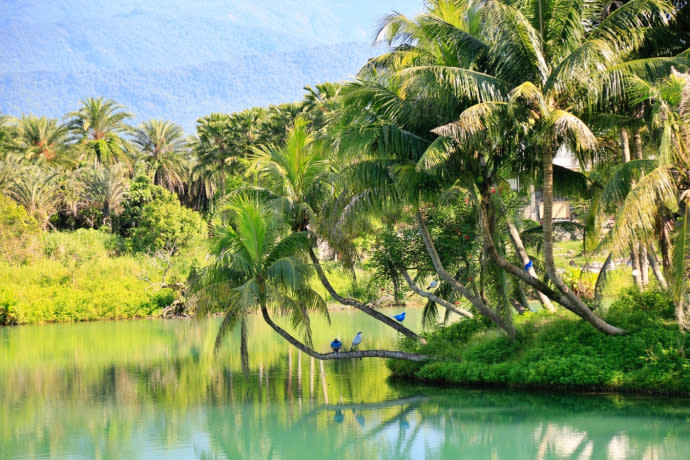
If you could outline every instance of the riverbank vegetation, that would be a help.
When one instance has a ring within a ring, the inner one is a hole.
[[[83,299],[72,303],[80,314],[40,313],[39,302],[28,302],[26,313],[9,313],[16,294],[3,293],[5,323],[146,315],[171,302],[174,314],[224,312],[217,344],[236,327],[241,328],[240,351],[246,360],[247,315],[258,313],[275,332],[304,352],[316,358],[393,357],[432,363],[395,372],[435,380],[474,382],[475,363],[485,363],[481,345],[491,350],[495,381],[481,373],[478,381],[525,384],[572,384],[563,376],[546,376],[510,375],[503,357],[529,356],[552,336],[565,343],[582,336],[608,350],[623,342],[634,350],[680,356],[670,373],[675,379],[687,366],[681,341],[690,326],[690,84],[686,2],[637,0],[609,5],[519,2],[438,0],[427,2],[424,13],[413,19],[395,13],[383,21],[376,38],[390,50],[361,69],[353,82],[308,86],[303,102],[228,114],[211,114],[198,120],[196,136],[187,137],[170,121],[148,120],[133,128],[125,108],[106,98],[87,98],[61,121],[29,115],[3,118],[0,127],[0,185],[7,273],[37,285],[59,283],[76,299],[81,288],[97,294],[96,280],[112,270],[74,247],[101,245],[115,271],[161,259],[160,282],[139,274],[138,288],[121,282],[113,291],[139,292],[136,302],[125,296],[89,305]],[[407,351],[361,350],[350,353],[322,353],[326,344],[313,344],[310,315],[328,315],[328,300],[352,307],[392,328],[410,341]],[[381,295],[390,293],[391,304],[402,306],[413,292],[426,302],[423,327],[460,321],[427,337],[414,325],[377,308]],[[650,290],[673,311],[651,308],[642,321],[637,310],[604,298],[630,282],[641,292]],[[593,379],[583,370],[581,384],[634,389],[654,384],[615,367]],[[460,335],[452,346],[445,339],[476,324],[492,329],[472,349]],[[574,202],[575,218],[567,222],[557,222],[554,207],[559,198]],[[580,241],[563,255],[556,240],[566,232]],[[346,293],[327,265],[357,280]],[[209,256],[186,259],[185,253],[209,240]],[[652,340],[658,332],[662,348],[635,349],[632,342]],[[449,363],[438,362],[451,348],[459,351]],[[36,276],[33,260],[47,260]],[[142,288],[144,282],[159,288],[156,294]],[[42,246],[34,251],[28,243],[39,238]],[[85,270],[93,260],[94,283]],[[288,330],[273,319],[277,316],[290,323]]]
[[[426,363],[390,361],[389,365],[395,377],[436,383],[471,386],[484,386],[584,391],[614,391],[683,394],[690,394],[690,366],[686,354],[687,336],[681,333],[673,321],[674,306],[663,292],[653,290],[642,293],[632,289],[609,307],[605,315],[606,319],[625,328],[629,333],[623,337],[602,335],[570,315],[530,313],[516,321],[519,339],[512,341],[491,331],[482,320],[463,321],[430,333],[428,344],[422,346],[407,341],[402,348],[408,351],[433,355],[437,360]]]

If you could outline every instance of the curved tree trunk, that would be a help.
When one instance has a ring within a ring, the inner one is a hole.
[[[521,257],[522,263],[526,265],[530,260],[520,236],[519,232],[511,220],[508,220],[507,224],[510,236],[517,253]],[[557,311],[549,298],[539,291],[536,291],[539,300],[543,307],[552,312]],[[538,278],[534,267],[529,267],[528,273],[535,278]]]
[[[661,270],[657,258],[656,252],[651,243],[647,251],[647,256],[649,264],[656,279],[660,287],[664,290],[668,290],[668,285],[662,271]]]
[[[642,290],[648,285],[649,279],[648,273],[649,269],[647,251],[645,244],[639,244],[638,247],[639,255],[638,253],[639,275],[639,284]],[[635,129],[633,137],[635,150],[635,158],[638,160],[642,160],[644,156],[641,136],[639,128]],[[644,177],[644,171],[642,171],[642,177]]]
[[[555,291],[545,283],[526,272],[522,269],[513,265],[500,255],[496,249],[488,225],[486,217],[487,211],[486,209],[489,205],[488,198],[482,198],[481,212],[481,216],[480,220],[486,248],[490,256],[499,267],[543,293],[552,300],[559,303],[591,324],[598,330],[609,335],[621,335],[627,333],[622,329],[618,328],[609,324],[593,312],[580,301],[581,306],[571,301],[570,297],[561,292]]]
[[[643,286],[642,282],[640,265],[640,256],[639,247],[638,243],[633,243],[630,252],[631,256],[632,274],[634,282],[637,288],[641,291],[643,290]]]
[[[357,300],[340,296],[331,285],[322,268],[318,258],[311,247],[309,247],[309,254],[318,277],[322,284],[333,298],[341,304],[352,306],[375,318],[406,336],[424,344],[426,340],[411,330],[396,321],[392,318],[384,314]]]
[[[316,351],[308,347],[279,326],[271,319],[268,311],[265,306],[261,306],[261,311],[263,318],[268,325],[289,343],[308,355],[319,360],[333,360],[363,358],[376,358],[397,359],[420,362],[430,360],[431,356],[399,351],[383,350],[367,350],[351,352],[335,352],[323,354]]]
[[[482,299],[475,295],[468,289],[456,281],[444,268],[441,262],[430,235],[421,214],[418,209],[415,215],[418,228],[424,242],[426,248],[438,275],[447,282],[457,291],[472,303],[473,306],[483,315],[489,318],[498,326],[505,331],[511,338],[515,338],[517,333],[513,324],[500,317],[497,312],[492,309],[485,304]]]
[[[474,315],[470,312],[455,306],[443,299],[429,292],[421,290],[416,284],[405,269],[401,273],[411,290],[421,296],[436,303],[437,304],[442,306],[448,310],[453,312],[461,316],[469,318],[474,318]]]
[[[620,335],[625,334],[625,330],[609,324],[589,309],[565,284],[557,273],[553,257],[553,241],[552,237],[553,229],[552,215],[553,207],[553,160],[551,148],[546,147],[543,154],[544,182],[543,196],[544,204],[543,229],[545,264],[549,277],[560,292],[554,291],[544,283],[506,261],[496,250],[487,221],[490,203],[487,196],[482,198],[481,211],[482,217],[480,219],[487,248],[494,261],[502,268],[539,290],[551,299],[559,303],[591,324],[598,330],[609,335]]]

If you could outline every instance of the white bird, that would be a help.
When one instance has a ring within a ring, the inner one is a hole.
[[[362,340],[362,335],[361,337],[362,332],[360,330],[353,339],[351,348],[351,352],[352,351],[359,348],[358,347]]]

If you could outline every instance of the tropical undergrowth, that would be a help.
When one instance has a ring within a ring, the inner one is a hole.
[[[611,322],[625,328],[629,333],[623,336],[609,336],[599,333],[590,325],[568,314],[528,313],[515,321],[519,337],[514,341],[490,328],[486,321],[481,319],[465,320],[430,332],[426,346],[403,340],[400,345],[404,350],[433,355],[436,359],[426,363],[388,361],[394,377],[434,383],[489,386],[526,387],[588,391],[612,391],[652,393],[690,394],[690,362],[686,355],[687,336],[682,334],[674,320],[674,307],[667,295],[660,291],[641,292],[630,289],[609,307],[605,316]]]
[[[85,321],[109,319],[123,319],[155,315],[175,300],[176,294],[171,289],[161,288],[160,283],[165,264],[154,254],[123,252],[121,238],[104,231],[82,229],[74,232],[52,232],[44,234],[37,250],[22,264],[11,264],[6,260],[0,260],[0,279],[4,280],[0,288],[0,325]],[[183,281],[196,257],[194,250],[190,249],[174,258],[166,279],[169,283],[177,279]]]

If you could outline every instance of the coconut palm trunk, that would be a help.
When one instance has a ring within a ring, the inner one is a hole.
[[[530,260],[520,236],[519,232],[512,221],[508,220],[507,224],[512,243],[523,264],[527,265]],[[536,291],[539,300],[543,307],[552,312],[555,312],[555,308],[551,301],[543,293]],[[532,277],[538,278],[535,270],[532,265],[527,271]]]
[[[418,210],[415,215],[417,226],[436,271],[440,278],[447,282],[450,286],[464,297],[483,315],[492,320],[495,324],[506,332],[511,338],[515,338],[517,334],[514,326],[511,321],[503,318],[495,311],[488,306],[483,300],[457,281],[445,270],[436,250],[435,246],[422,217],[421,213]]]
[[[643,290],[648,285],[649,279],[649,264],[647,254],[647,247],[643,244],[638,244],[639,276],[640,285]],[[641,161],[644,157],[640,130],[638,127],[634,133],[633,137],[635,150],[635,158]],[[641,173],[644,178],[644,171]]]
[[[632,274],[634,282],[638,289],[642,291],[643,287],[641,274],[639,245],[636,243],[632,243],[630,250],[630,257],[632,269]],[[629,138],[629,134],[625,128],[621,128],[620,138],[623,160],[624,164],[631,161],[631,155]],[[635,136],[639,136],[638,132]]]
[[[552,300],[559,303],[588,322],[599,331],[609,335],[623,335],[626,331],[608,323],[593,312],[576,296],[570,291],[557,274],[553,258],[553,250],[552,235],[553,231],[552,220],[553,186],[553,176],[552,153],[550,149],[546,147],[543,158],[545,163],[544,168],[544,250],[547,273],[556,286],[557,291],[551,288],[545,283],[512,264],[499,254],[495,246],[488,222],[489,209],[490,205],[487,196],[482,199],[480,211],[482,215],[480,222],[486,250],[491,257],[498,266],[543,293]]]

